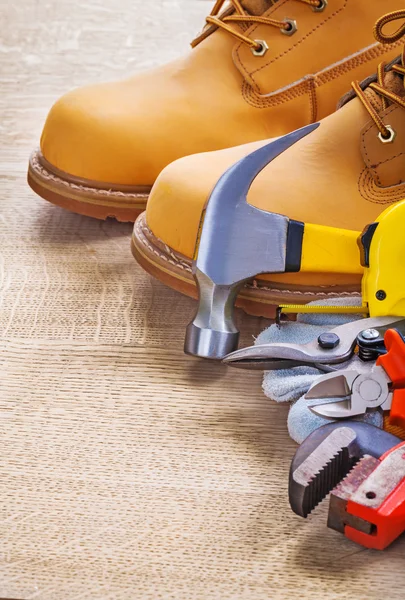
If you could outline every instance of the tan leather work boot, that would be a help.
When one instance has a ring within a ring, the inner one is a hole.
[[[264,210],[283,214],[298,221],[360,231],[380,214],[389,203],[405,199],[405,123],[404,50],[402,56],[386,68],[384,63],[379,66],[377,75],[360,84],[354,82],[352,92],[344,98],[340,109],[322,121],[317,129],[289,148],[266,167],[255,180],[248,195],[248,203]],[[228,167],[264,143],[260,142],[246,146],[184,158],[167,167],[159,177],[151,193],[146,214],[140,216],[134,227],[133,251],[138,262],[150,273],[165,283],[190,296],[195,296],[196,292],[191,273],[191,265],[200,219],[205,202],[219,177]],[[361,274],[348,275],[345,271],[342,257],[342,273],[301,273],[264,276],[243,288],[237,303],[251,314],[273,316],[275,304],[286,302],[295,304],[337,295],[358,293]],[[385,43],[397,41],[405,32],[405,24],[393,35],[387,35],[385,27],[398,19],[405,19],[405,9],[380,18],[375,30],[376,38]]]
[[[231,0],[225,5],[225,0],[218,0],[201,35],[193,42],[190,54],[168,65],[120,82],[94,85],[73,91],[61,98],[50,111],[41,139],[41,148],[32,155],[29,168],[29,183],[36,192],[47,200],[76,212],[103,219],[111,215],[122,221],[132,221],[143,210],[152,185],[162,169],[176,159],[195,153],[215,150],[281,135],[330,114],[352,79],[361,79],[374,70],[379,60],[395,56],[392,47],[373,43],[372,26],[385,7],[390,10],[404,7],[404,0]]]

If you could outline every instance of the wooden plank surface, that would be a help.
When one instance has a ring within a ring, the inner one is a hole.
[[[193,313],[194,303],[149,278],[134,263],[129,248],[130,226],[111,221],[103,223],[70,214],[39,200],[27,187],[25,177],[28,154],[37,143],[48,108],[59,95],[77,85],[125,76],[181,54],[200,25],[211,3],[200,0],[81,0],[25,0],[1,3],[2,29],[0,44],[0,305],[0,421],[1,443],[0,476],[0,597],[49,600],[131,600],[138,599],[215,600],[258,600],[298,598],[368,600],[404,598],[405,576],[404,539],[383,554],[364,550],[325,528],[325,506],[306,522],[290,513],[286,494],[289,462],[295,447],[286,434],[287,407],[273,404],[262,395],[260,374],[229,372],[221,366],[185,357],[182,352],[184,330]],[[264,327],[265,322],[239,314],[245,344]]]

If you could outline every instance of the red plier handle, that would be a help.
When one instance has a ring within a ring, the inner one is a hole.
[[[390,424],[405,429],[405,342],[397,330],[390,329],[385,333],[384,342],[388,353],[379,357],[376,363],[384,369],[391,381],[393,394],[390,415]]]

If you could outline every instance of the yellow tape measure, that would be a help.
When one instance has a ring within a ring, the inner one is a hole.
[[[283,314],[325,314],[358,314],[369,315],[369,309],[367,305],[352,307],[354,306],[324,306],[302,305],[280,305],[277,310],[276,317],[277,324],[281,322],[281,318]]]

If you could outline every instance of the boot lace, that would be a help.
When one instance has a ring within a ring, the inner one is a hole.
[[[230,9],[234,9],[232,14],[228,14],[229,10],[222,15],[219,14],[226,0],[217,0],[210,14],[206,19],[207,25],[213,25],[228,32],[236,38],[250,47],[254,55],[258,56],[262,56],[268,48],[266,43],[262,40],[255,40],[245,35],[239,30],[231,26],[235,23],[241,25],[251,26],[253,24],[263,24],[278,28],[284,34],[291,35],[297,31],[297,22],[291,19],[277,20],[262,16],[258,16],[250,15],[243,7],[240,0],[229,0]],[[311,7],[314,11],[319,12],[324,10],[327,5],[327,0],[295,0]]]
[[[392,44],[400,40],[405,34],[405,22],[393,33],[384,33],[385,26],[396,21],[405,19],[405,9],[390,12],[378,20],[374,28],[374,35],[377,41],[383,44]],[[370,115],[379,130],[379,138],[383,143],[391,142],[395,139],[396,133],[391,126],[385,124],[383,120],[361,87],[359,81],[352,82],[352,88]],[[387,76],[386,63],[379,64],[377,75],[377,82],[370,83],[368,87],[381,97],[383,111],[388,107],[389,101],[405,109],[405,98],[398,95],[388,89],[385,82]],[[390,67],[390,70],[405,77],[405,46],[401,58],[401,64],[395,64]]]

